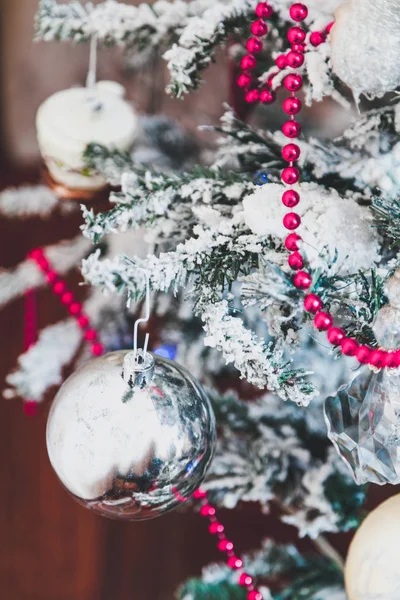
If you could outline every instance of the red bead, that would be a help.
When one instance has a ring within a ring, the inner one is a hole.
[[[97,337],[97,333],[96,331],[92,329],[87,329],[89,330],[85,331],[84,338],[88,341],[94,341]]]
[[[319,46],[319,45],[325,41],[325,35],[320,32],[312,32],[310,36],[310,43],[315,47]]]
[[[300,156],[300,149],[298,145],[291,143],[293,144],[288,144],[283,147],[282,152],[282,156],[285,161],[289,162],[293,162],[297,160]],[[297,200],[296,205],[298,202]]]
[[[253,54],[257,54],[261,52],[263,47],[262,41],[256,38],[251,38],[247,41],[246,46],[246,48],[249,52]]]
[[[215,515],[216,511],[216,509],[211,505],[207,503],[208,504],[203,505],[200,510],[200,514],[203,516],[210,517]]]
[[[300,253],[296,251],[296,252],[292,253],[288,258],[288,263],[290,267],[294,270],[298,270],[302,268],[304,266],[304,262],[302,257]]]
[[[247,600],[263,600],[263,596],[262,595],[259,591],[255,590],[251,590],[248,594],[247,596]]]
[[[303,43],[292,44],[291,49],[296,52],[299,52],[304,53],[306,49],[306,47],[305,43],[301,42]]]
[[[247,103],[256,103],[260,98],[260,94],[258,90],[256,89],[252,89],[247,92],[245,96],[245,99]]]
[[[271,5],[270,5],[266,2],[260,2],[256,7],[255,12],[258,17],[263,18],[268,18],[273,14],[273,10]]]
[[[51,270],[49,270],[46,274],[46,278],[49,283],[55,283],[58,277],[57,273],[55,271]]]
[[[238,77],[237,81],[237,85],[241,88],[246,88],[251,84],[252,80],[252,76],[248,73],[243,73]]]
[[[257,64],[255,57],[249,54],[243,57],[241,61],[241,65],[242,69],[247,70],[254,70]]]
[[[268,31],[268,26],[265,22],[260,19],[261,20],[254,21],[251,25],[251,30],[252,34],[258,37],[260,37],[266,35]]]
[[[36,261],[42,259],[44,256],[44,252],[42,248],[38,248],[31,250],[28,254],[28,258],[29,258]]]
[[[371,352],[369,359],[369,364],[378,368],[382,368],[384,365],[384,352],[378,349],[376,349]]]
[[[306,18],[308,14],[308,10],[307,6],[301,3],[294,3],[290,8],[290,15],[293,20],[298,21],[298,22],[303,20],[306,19]]]
[[[398,358],[399,360],[399,358],[396,352],[387,352],[385,353],[384,362],[384,366],[390,368],[398,368],[400,365]]]
[[[302,86],[303,80],[301,76],[295,73],[291,73],[285,76],[283,83],[285,88],[289,91],[294,92],[299,90]]]
[[[283,223],[286,229],[293,230],[300,226],[301,220],[301,218],[297,213],[291,212],[285,215],[283,219]]]
[[[26,416],[31,417],[33,417],[37,415],[39,411],[39,407],[38,402],[34,401],[24,401],[23,404],[23,410]]]
[[[292,167],[286,167],[282,172],[281,177],[283,182],[288,185],[292,185],[296,184],[299,180],[300,178],[300,174],[299,170],[295,167],[291,166]]]
[[[327,333],[328,340],[332,345],[337,346],[341,344],[341,343],[345,337],[345,331],[339,328],[335,327],[330,327]]]
[[[78,302],[73,302],[69,307],[69,313],[74,316],[76,316],[80,314],[82,310],[82,304]]]
[[[287,62],[286,55],[282,54],[278,56],[275,62],[279,69],[283,70],[287,65],[288,64]]]
[[[45,272],[49,270],[50,268],[49,262],[47,260],[45,256],[43,256],[35,260],[40,269]]]
[[[265,89],[261,91],[260,96],[259,98],[262,103],[267,104],[271,103],[275,101],[276,97],[274,92],[267,89]]]
[[[207,497],[207,493],[206,491],[201,489],[197,489],[193,494],[193,498],[198,499],[203,499]]]
[[[311,285],[312,281],[310,274],[304,271],[298,271],[294,276],[293,281],[294,285],[299,289],[304,290],[308,289]]]
[[[278,72],[274,72],[268,77],[267,82],[267,86],[270,88],[272,88],[274,79]]]
[[[303,65],[304,61],[304,55],[302,52],[298,52],[291,50],[287,55],[287,63],[290,67],[295,69],[298,68]]]
[[[283,105],[283,109],[285,113],[290,115],[294,115],[299,113],[302,107],[302,103],[301,100],[296,97],[289,97],[284,100]]]
[[[64,292],[61,297],[61,300],[62,304],[67,305],[71,304],[73,302],[74,298],[72,292],[67,291],[69,292]]]
[[[292,208],[299,204],[300,198],[300,197],[299,193],[294,190],[288,190],[283,193],[282,199],[282,203],[287,207]]]
[[[234,546],[232,542],[225,538],[221,540],[220,540],[218,544],[218,549],[223,552],[230,552],[233,550]]]
[[[282,126],[282,130],[285,136],[291,139],[293,139],[299,136],[301,131],[301,124],[296,121],[288,121]]]
[[[332,316],[328,313],[323,311],[320,311],[315,315],[314,322],[315,327],[319,330],[322,331],[328,330],[332,325],[333,320]]]
[[[227,561],[227,565],[232,569],[237,570],[242,568],[243,564],[243,562],[239,557],[235,556],[230,556]]]
[[[216,522],[211,523],[209,527],[209,532],[212,534],[219,534],[223,533],[224,529],[224,526],[220,523],[216,521]]]
[[[332,28],[335,23],[334,21],[330,23],[326,26],[325,30],[327,34],[329,34]]]
[[[367,364],[369,361],[370,356],[371,352],[369,348],[367,346],[363,345],[359,346],[356,352],[356,357],[358,361],[362,364]]]
[[[103,345],[99,343],[96,343],[92,345],[91,351],[94,356],[101,356],[104,352],[104,347]]]
[[[305,309],[307,312],[316,313],[322,308],[322,301],[320,297],[315,294],[309,294],[305,297],[304,301],[304,305]]]
[[[87,316],[83,315],[80,315],[77,320],[79,325],[82,329],[86,329],[87,328],[89,324],[89,320]]]
[[[61,281],[56,281],[53,286],[53,290],[55,294],[60,295],[64,292],[66,288],[66,284],[63,281],[59,280]]]
[[[298,234],[294,233],[290,233],[287,237],[285,241],[285,245],[286,249],[290,251],[294,251],[299,250],[298,242],[302,239],[301,238]]]
[[[291,27],[288,32],[287,37],[290,43],[292,44],[304,42],[304,41],[306,37],[306,32],[303,28],[295,26],[296,27]]]
[[[238,581],[239,585],[246,587],[248,587],[252,585],[253,583],[253,579],[249,574],[245,573],[241,573]]]
[[[341,347],[342,353],[346,355],[347,356],[355,356],[358,348],[358,345],[356,341],[351,338],[344,338],[341,343]]]

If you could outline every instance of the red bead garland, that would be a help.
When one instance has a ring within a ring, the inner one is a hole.
[[[296,69],[304,64],[304,53],[306,49],[306,32],[303,28],[296,25],[290,28],[287,35],[291,47],[286,54],[279,55],[276,60],[277,71],[271,74],[264,88],[260,90],[255,88],[251,89],[253,78],[252,72],[256,68],[257,62],[256,55],[262,51],[263,44],[260,38],[268,34],[268,24],[264,21],[273,15],[273,7],[267,2],[258,2],[255,11],[256,20],[251,24],[250,29],[253,36],[248,39],[245,46],[249,54],[243,57],[241,64],[242,71],[237,80],[238,86],[245,89],[245,100],[252,105],[258,102],[271,103],[275,100],[275,96],[272,92],[273,80],[280,71],[289,67]],[[290,16],[295,22],[300,23],[308,16],[308,7],[302,3],[294,3],[290,8]],[[330,23],[322,32],[311,32],[310,39],[311,45],[316,46],[325,41],[334,23]],[[289,112],[288,114],[297,114]]]
[[[251,25],[252,36],[246,43],[247,54],[241,61],[242,72],[237,79],[238,86],[245,90],[245,99],[250,105],[259,102],[268,104],[275,100],[275,94],[272,89],[274,79],[281,70],[289,68],[294,70],[283,78],[283,86],[292,94],[283,101],[283,110],[290,118],[282,126],[283,134],[290,139],[296,139],[301,133],[301,124],[293,118],[301,111],[302,105],[301,100],[294,95],[302,87],[303,77],[295,71],[303,65],[306,46],[306,30],[298,24],[308,17],[308,9],[305,4],[297,2],[292,5],[289,10],[291,18],[297,24],[289,28],[287,37],[291,47],[287,52],[278,56],[275,62],[278,70],[271,73],[264,89],[251,88],[253,81],[253,72],[257,64],[256,55],[262,51],[263,45],[260,38],[268,33],[268,24],[263,20],[271,17],[274,9],[266,2],[261,2],[257,5],[255,13],[257,18]],[[303,305],[307,312],[315,314],[314,323],[317,329],[327,332],[328,339],[331,344],[340,348],[343,354],[356,357],[361,364],[369,364],[377,368],[388,367],[397,369],[400,365],[400,351],[377,350],[366,346],[360,346],[354,338],[347,337],[343,329],[333,326],[331,314],[323,310],[323,300],[316,294],[307,294]],[[293,277],[293,284],[300,290],[306,291],[312,286],[312,277],[304,268],[304,260],[299,251],[300,236],[293,231],[301,225],[301,217],[297,213],[289,212],[283,218],[284,227],[292,232],[285,238],[285,246],[289,252],[288,261],[290,268],[296,271]],[[287,143],[282,150],[282,158],[289,164],[281,173],[282,181],[290,187],[300,181],[300,171],[293,165],[300,157],[300,149],[297,144]],[[334,23],[330,23],[323,31],[315,31],[310,34],[309,41],[312,46],[317,47],[326,40]],[[300,194],[291,188],[283,193],[282,202],[288,209],[292,209],[299,204]],[[257,600],[256,595],[250,600]]]
[[[90,327],[90,322],[88,317],[83,312],[83,307],[81,303],[76,300],[74,294],[68,290],[65,281],[61,279],[59,275],[50,265],[42,248],[38,248],[33,250],[28,254],[28,258],[34,261],[46,277],[47,281],[52,284],[52,290],[55,295],[59,297],[61,303],[67,307],[68,311],[77,321],[79,326],[84,333],[84,338],[91,343],[91,351],[94,356],[101,356],[104,352],[104,347],[98,340],[98,336],[97,331]]]
[[[302,105],[301,101],[294,93],[301,89],[303,82],[302,75],[295,71],[304,64],[306,30],[298,24],[308,17],[308,9],[306,5],[298,2],[293,4],[289,10],[291,18],[297,24],[289,28],[287,37],[291,47],[287,52],[278,56],[275,62],[278,70],[270,75],[265,88],[259,92],[256,88],[250,89],[253,79],[250,72],[256,68],[257,61],[254,55],[262,51],[262,42],[258,38],[266,34],[269,26],[262,20],[272,16],[272,9],[267,2],[262,2],[257,5],[256,12],[257,20],[250,26],[254,36],[247,41],[246,46],[249,54],[243,57],[241,64],[243,70],[238,79],[238,85],[246,90],[245,98],[248,103],[262,102],[269,103],[275,101],[275,95],[272,91],[273,80],[280,70],[290,68],[294,70],[283,78],[283,86],[292,94],[283,101],[283,110],[290,118],[282,125],[282,131],[288,139],[297,139],[301,133],[301,124],[293,118],[301,111]],[[356,356],[360,363],[369,364],[377,368],[388,367],[397,369],[400,365],[400,351],[391,351],[379,350],[359,345],[355,339],[348,337],[342,329],[333,325],[333,317],[323,309],[323,300],[316,294],[308,294],[304,301],[304,307],[307,312],[315,314],[314,324],[317,329],[327,332],[328,341],[341,349],[342,353],[348,356]],[[285,239],[285,246],[289,252],[288,261],[290,268],[296,271],[293,277],[293,284],[300,290],[306,291],[312,286],[312,277],[304,268],[304,260],[299,251],[300,236],[292,231],[301,226],[301,218],[299,214],[289,211],[283,218],[284,227],[292,232]],[[293,143],[287,143],[282,150],[282,157],[289,165],[282,170],[281,177],[283,183],[289,186],[295,185],[300,179],[300,172],[294,164],[300,157],[300,147]],[[288,189],[282,194],[282,202],[287,209],[292,209],[299,204],[300,196],[296,190]],[[315,31],[310,34],[309,43],[315,47],[325,42],[334,23],[330,23],[323,31]]]
[[[193,498],[201,501],[200,514],[204,517],[209,519],[210,523],[208,528],[210,533],[217,536],[218,540],[217,546],[220,551],[227,555],[226,565],[233,571],[239,571],[238,580],[238,585],[247,589],[247,600],[263,600],[262,594],[255,588],[254,584],[253,577],[243,570],[243,561],[235,551],[233,542],[227,538],[224,531],[224,527],[216,517],[216,509],[210,504],[206,491],[199,489],[193,494]]]

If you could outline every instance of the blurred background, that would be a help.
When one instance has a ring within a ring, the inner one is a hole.
[[[51,394],[37,418],[26,418],[18,401],[0,401],[0,597],[9,600],[171,600],[178,585],[192,575],[199,574],[203,566],[219,558],[205,523],[189,510],[168,515],[154,521],[137,524],[116,523],[102,519],[79,507],[61,487],[50,467],[45,446],[45,425]],[[40,181],[40,162],[35,132],[35,114],[41,102],[58,90],[85,83],[89,49],[84,45],[33,43],[35,0],[1,0],[0,7],[0,116],[0,188]],[[223,102],[229,100],[229,66],[225,55],[205,73],[206,81],[200,90],[180,101],[168,97],[164,92],[167,76],[161,59],[141,68],[137,61],[125,61],[118,49],[100,49],[97,78],[118,80],[127,87],[127,94],[141,114],[164,114],[177,119],[181,126],[211,143],[210,134],[197,132],[198,125],[215,125],[223,111]],[[0,219],[0,268],[16,266],[32,248],[75,236],[82,217],[75,213],[68,217],[53,216],[47,221],[31,220],[27,222]],[[281,541],[297,541],[296,530],[278,523],[273,515],[260,515],[258,506],[248,506],[222,515],[228,534],[236,540],[239,552],[256,547],[264,537],[272,536]],[[13,303],[0,312],[0,376],[2,388],[5,374],[14,367],[18,356],[23,350],[23,299]],[[313,109],[311,130],[323,135],[336,135],[351,116],[332,104],[324,104]],[[39,291],[38,319],[40,328],[63,318],[63,310],[47,290]],[[264,127],[276,127],[276,115],[262,111],[252,118]],[[344,553],[347,547],[349,536],[335,536],[334,545]],[[307,547],[307,541],[298,546]]]

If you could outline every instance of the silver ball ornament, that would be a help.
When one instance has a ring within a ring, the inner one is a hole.
[[[49,415],[47,426],[47,449],[52,466],[65,488],[84,506],[106,517],[125,520],[142,520],[155,517],[175,508],[190,497],[203,481],[214,452],[216,440],[215,418],[209,401],[200,384],[184,369],[176,363],[148,353],[142,354],[139,363],[131,351],[117,351],[90,361],[79,368],[65,382],[56,396]]]

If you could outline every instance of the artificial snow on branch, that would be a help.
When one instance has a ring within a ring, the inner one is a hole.
[[[41,0],[36,20],[36,37],[48,41],[59,40],[88,41],[94,34],[98,40],[107,44],[117,44],[140,50],[151,47],[169,47],[164,56],[171,75],[171,81],[167,90],[178,97],[199,86],[202,72],[214,59],[216,49],[232,34],[238,34],[242,41],[246,39],[257,0],[196,0],[186,3],[181,0],[168,1],[160,0],[151,5],[144,3],[134,6],[108,0],[95,6],[90,3],[83,5],[76,1],[60,5],[54,0]],[[309,95],[318,100],[328,94],[335,94],[329,71],[330,46],[326,43],[322,49],[310,47],[305,67],[310,83]],[[310,28],[324,28],[332,19],[332,15],[340,0],[329,0],[322,3],[317,0],[311,0],[308,24]],[[289,13],[290,1],[280,0],[273,4],[277,15],[270,24],[274,38],[284,35],[290,20]]]
[[[40,271],[34,261],[27,259],[16,267],[12,269],[0,271],[0,308],[5,306],[9,302],[23,295],[27,290],[37,288],[45,285],[46,279],[42,272]],[[45,248],[45,253],[47,257],[56,270],[61,274],[67,273],[71,268],[76,267],[84,256],[89,253],[91,247],[91,243],[80,235],[73,240],[65,242]]]
[[[248,177],[206,168],[196,167],[191,172],[178,175],[168,175],[138,168],[124,155],[116,151],[110,151],[98,145],[91,145],[86,152],[86,159],[90,167],[112,179],[114,183],[118,180],[122,187],[121,192],[111,194],[110,199],[116,206],[107,212],[95,214],[94,210],[83,207],[85,224],[82,228],[84,235],[96,243],[107,233],[123,232],[144,226],[152,231],[148,238],[159,243],[164,239],[170,243],[186,239],[191,234],[195,224],[205,219],[209,225],[231,215],[240,200],[256,187]]]
[[[304,556],[292,545],[285,546],[276,544],[270,540],[266,540],[259,551],[243,556],[245,570],[258,580],[271,582],[270,587],[262,585],[257,586],[264,600],[346,600],[343,584],[343,572],[329,558],[313,554]],[[189,580],[178,591],[177,600],[242,600],[245,596],[242,589],[237,584],[237,573],[231,570],[225,564],[212,564],[203,569],[201,578]]]
[[[240,319],[230,315],[228,302],[226,300],[203,307],[201,316],[206,334],[204,342],[206,346],[218,349],[222,354],[227,364],[232,363],[247,381],[260,388],[266,387],[285,400],[290,400],[304,406],[308,405],[316,392],[311,383],[306,380],[306,376],[313,373],[306,373],[302,370],[296,371],[290,368],[290,363],[284,360],[283,349],[276,346],[268,345],[245,327]]]
[[[58,205],[60,201],[54,192],[45,186],[38,185],[36,186],[23,186],[16,188],[8,188],[0,193],[0,214],[5,217],[10,218],[28,218],[37,216],[44,218],[49,216]]]
[[[18,358],[18,368],[6,377],[6,382],[10,387],[2,393],[7,398],[18,397],[39,402],[43,400],[45,392],[52,386],[61,384],[63,380],[62,373],[63,369],[73,358],[82,340],[82,331],[75,319],[69,319],[43,329],[40,334],[37,342]]]
[[[357,486],[343,463],[327,440],[321,405],[317,400],[312,410],[304,410],[289,402],[284,408],[275,396],[268,395],[250,404],[238,400],[235,394],[229,393],[223,397],[210,393],[220,428],[216,455],[205,485],[213,499],[223,506],[232,509],[241,501],[259,502],[266,512],[271,502],[278,504],[282,514],[282,520],[296,527],[301,537],[308,536],[315,540],[322,533],[344,531],[356,527],[358,511],[365,497],[365,489]],[[313,447],[318,447],[320,452],[318,458],[314,454]]]

